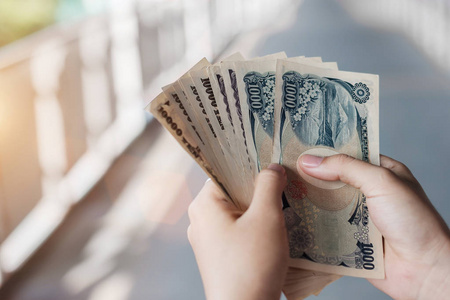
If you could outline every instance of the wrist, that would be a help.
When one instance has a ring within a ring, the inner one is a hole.
[[[436,259],[430,269],[430,270],[424,280],[419,292],[417,299],[445,299],[450,293],[450,236],[445,233],[442,245],[437,254]]]

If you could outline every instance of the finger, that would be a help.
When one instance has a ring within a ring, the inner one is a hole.
[[[433,244],[430,240],[430,232],[442,232],[441,228],[445,228],[445,224],[427,199],[425,193],[419,193],[409,185],[393,171],[385,167],[375,166],[357,159],[342,154],[325,158],[303,155],[299,160],[299,169],[311,176],[325,180],[340,180],[361,190],[366,196],[371,219],[377,228],[391,245],[396,245],[396,251],[403,252],[413,248],[422,247],[426,248]],[[393,161],[382,159],[385,165],[392,163],[392,168],[403,176],[407,174],[405,169]]]
[[[204,187],[199,194],[202,197],[199,197],[200,202],[205,206],[214,205],[212,206],[217,206],[222,209],[231,210],[236,209],[236,206],[228,201],[224,195],[221,189],[212,180],[208,179],[205,183]],[[207,195],[209,196],[203,196],[203,194]]]
[[[198,196],[201,196],[205,194],[208,194],[208,196],[211,196],[219,200],[225,200],[223,195],[219,187],[210,179],[208,179],[205,183],[202,189],[199,193]],[[199,199],[205,199],[204,197],[200,197]]]
[[[197,196],[190,205],[188,209],[188,213],[191,223],[202,222],[204,221],[207,222],[214,218],[228,217],[232,217],[235,209],[226,199],[219,188],[217,187],[215,183],[210,180],[208,180],[202,189]]]
[[[402,163],[384,155],[380,155],[380,162],[381,166],[390,170],[396,174],[399,177],[404,180],[405,184],[406,184],[424,199],[428,199],[426,200],[429,201],[424,190],[418,181],[414,176],[407,166]]]
[[[417,181],[407,166],[400,162],[389,157],[384,155],[380,155],[380,164],[381,166],[390,170],[399,177],[406,180],[415,182]]]
[[[368,163],[354,158],[344,154],[340,154],[324,158],[310,155],[305,155],[301,156],[298,162],[297,167],[307,174],[316,178],[329,181],[335,181],[339,180],[361,190],[367,197],[377,197],[381,193],[390,193],[395,186],[395,182],[401,181],[391,170]]]
[[[266,169],[265,169],[258,174],[256,181],[253,199],[249,209],[250,213],[264,214],[271,213],[275,211],[281,213],[282,204],[281,197],[282,192],[286,185],[287,180],[286,173],[283,167],[277,164],[272,164]]]

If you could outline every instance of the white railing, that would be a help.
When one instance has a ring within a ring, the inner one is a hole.
[[[240,33],[277,22],[283,11],[290,10],[293,1],[251,0],[174,0],[170,1],[148,0],[96,0],[85,1],[90,8],[109,7],[106,13],[89,17],[71,25],[56,25],[0,50],[0,283],[21,267],[63,221],[70,208],[82,199],[105,173],[113,162],[145,127],[146,119],[143,109],[148,101],[143,95],[154,95],[161,86],[175,79],[189,65],[204,56],[212,60]]]

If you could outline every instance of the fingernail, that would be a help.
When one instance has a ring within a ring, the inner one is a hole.
[[[267,168],[275,171],[281,174],[284,174],[285,172],[284,168],[280,165],[275,163],[271,163]]]
[[[301,157],[301,164],[306,167],[313,168],[318,167],[322,162],[324,158],[324,157],[315,156],[306,154],[302,156]]]
[[[211,182],[211,178],[208,178],[205,183],[205,184],[209,182],[210,180]]]

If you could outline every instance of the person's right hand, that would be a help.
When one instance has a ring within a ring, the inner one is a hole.
[[[396,299],[450,299],[450,232],[448,227],[432,205],[418,182],[406,166],[386,156],[381,156],[381,166],[376,166],[342,154],[324,158],[308,155],[302,155],[298,162],[298,167],[305,173],[318,179],[334,181],[338,180],[360,189],[366,195],[370,218],[385,238],[385,262],[386,278],[382,280],[369,279],[374,286]]]

